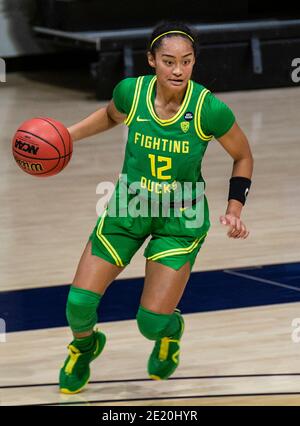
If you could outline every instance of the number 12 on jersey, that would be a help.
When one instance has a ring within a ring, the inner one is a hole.
[[[148,154],[149,159],[150,157],[151,172],[152,176],[156,177],[158,179],[165,180],[169,180],[171,179],[171,175],[165,175],[162,173],[168,170],[171,169],[172,165],[172,158],[168,157],[161,156],[157,156],[153,154]],[[163,165],[158,165],[158,163],[163,163]]]

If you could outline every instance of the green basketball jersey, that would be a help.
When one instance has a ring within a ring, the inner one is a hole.
[[[224,103],[213,96],[210,91],[201,85],[191,80],[188,83],[185,95],[179,110],[172,118],[165,120],[159,118],[156,113],[154,107],[156,88],[156,76],[148,75],[135,78],[129,78],[121,81],[114,90],[113,99],[118,110],[128,115],[125,123],[129,129],[122,174],[127,175],[128,185],[136,182],[155,198],[163,195],[170,194],[170,200],[175,199],[173,195],[189,181],[192,186],[192,194],[184,195],[185,199],[195,197],[195,183],[204,181],[201,172],[201,163],[209,141],[214,137],[219,137],[228,131],[233,124],[235,119],[233,113]]]

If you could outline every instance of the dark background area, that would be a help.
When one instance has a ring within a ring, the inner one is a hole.
[[[193,23],[231,22],[239,20],[269,19],[273,18],[282,19],[291,19],[300,18],[300,6],[298,2],[277,2],[249,1],[217,0],[201,1],[197,0],[181,1],[171,0],[137,1],[115,0],[111,2],[100,0],[37,0],[37,4],[35,20],[40,25],[71,31],[116,29],[149,26],[153,26],[159,21],[165,19],[179,19]]]
[[[275,20],[279,24],[284,21],[299,20],[299,23],[285,29],[279,28],[255,31],[219,31],[208,33],[199,33],[199,58],[194,70],[193,78],[213,91],[225,91],[294,86],[300,84],[292,80],[292,60],[300,56],[300,4],[289,2],[273,3],[258,1],[209,0],[205,2],[194,0],[184,1],[161,1],[143,2],[115,0],[111,3],[101,0],[30,0],[29,25],[64,31],[105,31],[146,27],[152,27],[163,19],[177,19],[193,25],[234,23],[238,25],[248,22],[268,23]],[[97,52],[93,45],[88,46],[73,42],[67,44],[58,37],[41,38],[38,34],[33,34],[41,49],[41,54],[16,57],[7,59],[7,71],[45,72],[31,77],[44,79],[47,72],[47,81],[67,87],[88,90],[100,100],[109,99],[116,83],[127,76],[134,76],[151,73],[146,60],[146,52],[149,39],[144,37],[128,42],[126,46],[132,49],[132,66],[129,73],[125,66],[124,43],[117,39],[113,42],[102,43],[101,51]],[[46,51],[51,46],[52,52]]]

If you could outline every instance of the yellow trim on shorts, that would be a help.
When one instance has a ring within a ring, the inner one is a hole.
[[[201,238],[197,238],[191,245],[185,248],[173,249],[166,250],[158,253],[147,258],[148,260],[152,260],[154,261],[161,258],[174,255],[185,254],[192,252],[204,238],[207,234],[206,232]]]
[[[139,99],[141,90],[142,84],[144,77],[143,75],[142,77],[138,77],[135,89],[134,96],[130,112],[129,112],[128,116],[124,122],[125,125],[129,126],[131,123],[134,116],[136,112]]]
[[[206,96],[206,95],[211,92],[207,89],[203,89],[201,93],[197,102],[195,116],[196,114],[195,121],[195,129],[198,135],[202,140],[206,141],[210,141],[213,137],[213,135],[206,135],[203,131],[201,127],[201,113],[203,104]]]
[[[104,219],[107,213],[107,210],[106,210],[103,215],[98,225],[96,234],[99,239],[111,255],[115,261],[116,265],[119,266],[123,267],[124,265],[120,257],[117,252],[111,244],[104,236],[101,232],[103,227],[104,221]]]
[[[182,104],[179,110],[176,114],[175,116],[170,119],[161,119],[156,115],[151,99],[152,94],[154,85],[158,77],[154,76],[150,82],[149,85],[147,92],[146,99],[147,106],[150,113],[153,119],[162,126],[165,126],[173,124],[182,116],[191,99],[194,84],[190,79],[188,82],[186,93]]]

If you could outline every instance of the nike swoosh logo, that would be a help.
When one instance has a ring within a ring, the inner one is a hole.
[[[139,122],[151,121],[149,120],[151,119],[146,119],[140,118],[138,115],[137,120]]]

